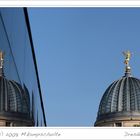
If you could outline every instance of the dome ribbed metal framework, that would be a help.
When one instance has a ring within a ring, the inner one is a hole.
[[[7,112],[11,112],[26,113],[24,114],[29,115],[30,109],[30,104],[29,97],[28,93],[27,93],[22,89],[21,85],[14,81],[8,80],[4,77],[0,77],[0,112],[4,112],[3,111]]]
[[[125,57],[125,62],[124,60],[125,68],[125,75],[121,78],[120,79],[113,82],[107,89],[103,95],[101,100],[100,103],[99,107],[96,121],[94,125],[97,126],[140,126],[140,79],[139,79],[132,77],[131,72],[131,68],[129,64],[130,59],[132,54],[130,51],[123,52],[123,53]]]
[[[108,87],[103,96],[100,103],[98,113],[97,119],[95,124],[99,121],[111,118],[123,116],[130,116],[128,117],[136,116],[140,116],[140,80],[136,78],[129,76],[125,76],[120,79],[116,81],[115,81]]]

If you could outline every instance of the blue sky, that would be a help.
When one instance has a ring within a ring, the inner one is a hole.
[[[47,126],[93,126],[96,119],[99,103],[102,96],[106,89],[113,81],[118,79],[124,75],[124,57],[121,53],[126,50],[130,50],[133,54],[130,63],[132,70],[132,75],[135,77],[140,78],[140,8],[28,8],[33,39],[37,61],[40,80],[46,113],[47,121]]]

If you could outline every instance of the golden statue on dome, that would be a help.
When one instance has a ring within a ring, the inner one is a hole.
[[[4,54],[1,50],[0,52],[0,68],[3,68]]]
[[[130,59],[132,55],[133,54],[129,51],[127,51],[123,52],[123,53],[125,57],[125,59],[124,63],[126,64],[125,71],[125,76],[129,77],[128,76],[130,77],[131,75],[131,68],[129,64]]]
[[[129,62],[132,54],[130,51],[127,51],[123,52],[123,53],[125,57],[125,61],[123,62],[127,65],[125,66],[129,66]]]

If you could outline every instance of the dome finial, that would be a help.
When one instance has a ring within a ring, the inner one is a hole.
[[[3,69],[4,58],[4,54],[1,50],[0,53],[0,76],[4,76]]]
[[[125,76],[129,77],[130,75],[131,77],[131,68],[129,64],[129,63],[132,53],[128,50],[129,51],[124,51],[123,53],[125,57],[125,61],[124,62],[126,66],[125,69]]]

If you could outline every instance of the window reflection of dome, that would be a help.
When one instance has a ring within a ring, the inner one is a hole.
[[[9,80],[5,78],[3,70],[3,63],[4,59],[1,50],[0,52],[0,64],[2,64],[0,68],[0,121],[3,120],[6,122],[12,123],[12,125],[19,126],[31,126],[33,125],[33,121],[31,117],[30,119],[30,99],[28,90],[24,84],[24,90],[20,84],[13,80]]]

